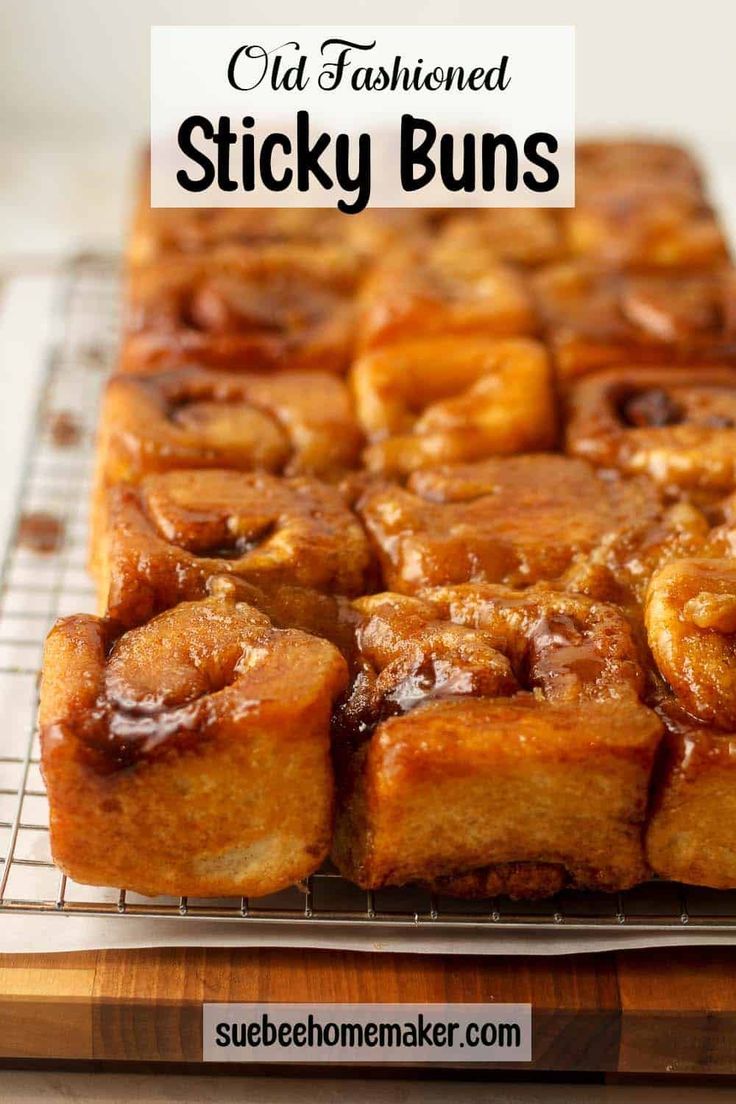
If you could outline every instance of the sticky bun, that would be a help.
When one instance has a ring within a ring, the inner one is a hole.
[[[149,895],[167,894],[203,896],[265,894],[287,886],[311,873],[323,859],[330,845],[333,793],[329,743],[330,707],[346,682],[345,662],[332,644],[296,630],[275,630],[266,616],[243,603],[220,597],[182,604],[122,636],[116,623],[83,614],[58,621],[47,639],[41,692],[40,723],[43,773],[51,804],[51,840],[55,862],[76,881],[131,889]]]
[[[358,324],[358,341],[362,348],[373,349],[401,341],[452,335],[503,337],[534,333],[537,323],[531,295],[525,279],[514,267],[499,261],[492,248],[477,240],[473,244],[431,241],[409,242],[388,252],[367,278],[361,295]]]
[[[647,856],[651,867],[660,877],[692,884],[728,889],[736,888],[736,733],[733,728],[719,728],[697,722],[674,699],[661,709],[666,731],[656,770],[646,841]]]
[[[221,372],[190,366],[149,376],[115,376],[108,383],[103,401],[98,450],[104,483],[136,482],[147,473],[184,468],[227,468],[245,471],[262,470],[290,475],[305,474],[334,477],[357,463],[362,439],[352,411],[348,391],[342,381],[326,373],[282,373],[262,375]]]
[[[196,359],[227,370],[314,369],[344,373],[349,363],[353,339],[353,293],[361,265],[353,252],[340,245],[313,246],[292,243],[247,251],[227,246],[201,255],[172,257],[133,270],[130,279],[124,353],[121,363],[123,371],[138,372],[154,371],[174,357]]]
[[[437,253],[440,258],[444,253],[451,257],[461,248],[471,253],[481,247],[498,260],[533,268],[564,258],[566,250],[559,211],[541,208],[489,208],[450,214],[437,233]]]
[[[439,337],[394,345],[365,354],[355,363],[351,378],[359,420],[371,443],[363,456],[367,470],[400,477],[428,465],[478,459],[489,455],[540,450],[553,447],[556,439],[556,411],[549,361],[542,345],[527,339],[496,340],[480,337]]]
[[[711,497],[736,489],[736,367],[696,367],[676,368],[613,368],[581,380],[571,388],[568,396],[569,416],[566,429],[566,450],[599,466],[631,474],[646,474],[652,481],[673,492],[687,492],[696,497]]]
[[[566,243],[571,255],[590,261],[616,267],[643,269],[704,269],[727,264],[729,252],[722,230],[712,209],[703,200],[676,192],[659,194],[638,189],[630,195],[621,194],[614,184],[611,191],[577,203],[576,208],[564,212]]]
[[[358,595],[370,589],[371,556],[363,529],[336,489],[308,478],[284,479],[262,473],[252,474],[214,469],[167,472],[146,476],[138,486],[116,485],[107,490],[106,521],[95,560],[101,611],[126,626],[138,624],[182,601],[205,597],[210,579],[226,573],[266,588],[287,584],[338,594]]]
[[[701,171],[691,154],[684,148],[671,143],[625,139],[613,140],[580,141],[576,146],[576,202],[585,201],[600,193],[628,195],[638,191],[660,192],[677,190],[695,197],[703,196],[703,183]]]
[[[712,555],[683,559],[667,565],[653,576],[646,596],[645,615],[649,646],[664,682],[659,707],[667,731],[657,773],[646,846],[653,869],[662,877],[720,888],[736,886],[736,589],[736,560],[716,557],[724,547],[724,535],[734,536],[729,520],[711,544]]]
[[[708,272],[637,273],[572,262],[546,268],[533,276],[539,311],[560,377],[564,380],[615,364],[673,364],[733,362],[736,358],[736,276],[730,267]]]
[[[597,471],[584,462],[560,456],[543,454],[495,459],[416,472],[405,489],[388,483],[367,488],[357,505],[381,564],[385,584],[395,591],[412,594],[427,586],[487,582],[523,587],[541,581],[556,582],[607,600],[629,604],[647,581],[644,573],[684,549],[698,549],[709,534],[709,524],[697,508],[667,508],[656,488],[646,479],[622,480]]]
[[[417,597],[383,594],[359,600],[358,655],[352,688],[337,710],[335,749],[338,784],[338,811],[333,855],[341,871],[364,888],[418,882],[465,895],[487,892],[490,885],[527,896],[543,895],[563,884],[608,890],[630,887],[646,875],[642,838],[651,768],[663,726],[655,713],[640,702],[644,677],[626,619],[613,606],[538,588],[520,592],[497,586],[467,586],[425,591]]]

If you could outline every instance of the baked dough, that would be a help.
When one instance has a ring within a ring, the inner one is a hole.
[[[40,711],[42,767],[51,806],[51,841],[54,858],[63,871],[78,882],[119,887],[150,895],[260,895],[276,891],[311,873],[322,861],[330,845],[333,793],[329,743],[330,707],[347,680],[344,661],[332,644],[296,630],[274,630],[265,614],[225,596],[182,605],[123,635],[113,621],[82,615],[61,619],[52,630],[46,642]]]
[[[106,521],[95,560],[100,611],[126,626],[138,624],[182,601],[206,597],[208,584],[214,576],[226,574],[269,589],[286,584],[337,594],[358,595],[371,588],[372,558],[363,529],[336,489],[307,478],[282,479],[263,473],[245,473],[214,469],[167,472],[146,476],[138,486],[116,485],[107,490]]]
[[[388,252],[367,279],[361,297],[358,326],[359,345],[365,349],[374,349],[401,341],[450,335],[500,337],[531,334],[537,329],[536,313],[527,281],[514,266],[499,261],[493,249],[477,240],[474,245],[429,239],[421,242],[409,242]]]
[[[630,474],[643,474],[674,495],[684,493],[707,499],[736,489],[736,367],[624,368],[607,370],[580,381],[571,389],[568,398],[569,415],[566,430],[567,451],[602,467]]]
[[[363,456],[368,471],[399,477],[426,466],[477,459],[496,454],[537,451],[554,447],[557,433],[555,399],[549,361],[542,345],[527,339],[494,340],[482,337],[443,337],[397,344],[366,354],[355,363],[351,377],[358,418],[371,443]]]
[[[338,810],[333,858],[345,875],[367,889],[418,881],[435,885],[469,874],[499,864],[530,864],[522,891],[528,897],[550,892],[550,868],[563,869],[565,883],[610,891],[629,887],[647,876],[642,841],[652,765],[662,730],[661,721],[640,700],[645,681],[627,621],[615,607],[538,588],[520,592],[497,586],[467,586],[426,591],[416,598],[386,594],[360,600],[358,606],[363,618],[357,633],[359,655],[352,693],[341,708],[335,752],[338,775]]]
[[[344,383],[326,373],[284,373],[260,375],[222,372],[190,366],[146,377],[116,376],[109,381],[103,401],[98,448],[99,462],[105,484],[136,482],[146,473],[183,468],[229,468],[246,471],[263,470],[290,475],[307,474],[333,478],[357,464],[361,445],[361,437]]]
[[[638,273],[608,268],[580,261],[551,266],[532,277],[542,325],[554,357],[557,371],[563,381],[616,364],[686,365],[693,362],[736,363],[736,275],[731,267],[705,272]]]
[[[202,361],[210,366],[239,371],[286,369],[345,372],[353,347],[353,298],[361,263],[355,252],[339,244],[320,245],[285,243],[252,250],[226,246],[203,254],[173,256],[132,270],[129,282],[125,323],[126,341],[120,367],[127,372],[152,372],[175,357]]]

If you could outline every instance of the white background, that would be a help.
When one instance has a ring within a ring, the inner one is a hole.
[[[351,0],[313,0],[307,5],[301,0],[124,0],[4,0],[0,7],[0,47],[5,55],[0,66],[0,123],[19,132],[73,130],[105,136],[114,127],[122,138],[140,133],[147,117],[148,33],[150,24],[270,24],[309,23],[378,24],[573,24],[577,25],[578,76],[578,116],[580,128],[638,127],[727,140],[734,139],[736,5],[720,0],[669,0],[454,0]]]

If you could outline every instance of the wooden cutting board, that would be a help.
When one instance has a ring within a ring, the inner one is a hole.
[[[286,949],[189,949],[107,951],[57,955],[0,955],[0,1061],[13,1059],[100,1060],[118,1065],[130,1062],[199,1063],[202,1059],[202,1003],[209,1001],[374,1002],[532,1002],[534,1063],[518,1068],[527,1070],[635,1074],[736,1074],[736,949],[667,949],[556,957],[423,956]]]

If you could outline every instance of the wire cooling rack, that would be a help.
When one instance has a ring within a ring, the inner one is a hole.
[[[367,893],[344,881],[334,869],[324,868],[298,887],[258,900],[149,899],[126,891],[78,885],[59,872],[51,860],[48,837],[48,808],[39,765],[39,748],[35,725],[38,677],[44,636],[57,616],[93,610],[93,591],[85,569],[88,501],[99,393],[116,354],[120,273],[112,258],[87,256],[75,259],[61,277],[57,315],[18,498],[15,528],[0,576],[0,912],[66,914],[119,917],[138,916],[268,923],[292,926],[306,942],[304,926],[350,927],[372,925],[378,930],[416,926],[446,932],[481,928],[492,939],[494,930],[617,930],[624,928],[653,931],[729,929],[736,933],[736,893],[701,890],[667,883],[651,883],[624,894],[565,893],[542,903],[520,904],[498,899],[470,903],[442,898],[416,888],[390,889]],[[31,513],[54,519],[63,535],[56,550],[36,551],[17,537]]]

